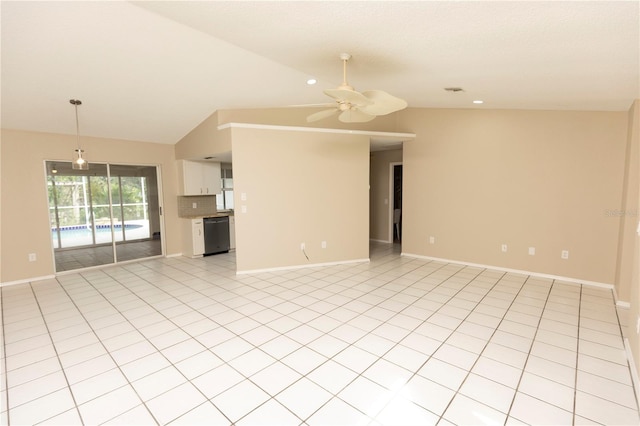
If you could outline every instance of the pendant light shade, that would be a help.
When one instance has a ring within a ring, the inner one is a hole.
[[[76,127],[77,143],[77,147],[72,163],[72,169],[77,170],[89,170],[89,164],[84,156],[84,150],[81,149],[80,142],[79,131],[78,110],[78,106],[82,104],[81,100],[71,99],[69,102],[75,107]]]
[[[80,149],[76,149],[75,152],[72,168],[74,169],[81,170],[88,170],[89,168],[88,162],[87,162],[83,156],[84,150]]]

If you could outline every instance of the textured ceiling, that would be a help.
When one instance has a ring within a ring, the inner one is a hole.
[[[81,134],[173,144],[217,109],[281,106],[327,102],[321,90],[339,85],[342,75],[339,53],[348,52],[354,56],[349,63],[349,82],[358,90],[381,89],[408,100],[410,107],[625,110],[639,97],[640,11],[639,1],[539,2],[430,2],[374,1],[256,2],[233,1],[63,2],[4,2],[0,3],[2,46],[1,81],[2,127],[61,133],[75,133],[75,117],[68,99],[81,98],[80,120]],[[310,75],[320,79],[316,87],[304,84]],[[464,92],[452,93],[442,90],[451,86],[464,88]],[[474,98],[486,101],[481,107],[471,104]]]

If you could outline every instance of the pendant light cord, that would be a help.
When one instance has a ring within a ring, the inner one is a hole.
[[[80,105],[83,103],[79,100],[71,99],[69,102],[75,106],[76,127],[77,143],[78,151],[81,151],[80,143],[79,138],[79,130],[78,109],[78,105]]]

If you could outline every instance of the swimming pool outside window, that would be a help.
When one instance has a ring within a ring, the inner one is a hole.
[[[161,254],[160,237],[160,213],[157,184],[156,166],[140,166],[95,164],[90,171],[72,170],[71,163],[61,162],[46,162],[50,225],[52,242],[57,263],[58,253],[65,250],[102,247],[100,256],[89,255],[86,251],[82,257],[90,259],[88,267],[117,261],[119,251],[125,252],[122,244],[157,240],[156,249],[150,251],[147,246],[144,253]],[[129,245],[126,258],[131,258],[131,245]]]

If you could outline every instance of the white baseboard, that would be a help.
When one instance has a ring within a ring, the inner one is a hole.
[[[184,255],[181,253],[175,253],[173,254],[169,254],[165,256],[167,258],[180,257]]]
[[[392,243],[391,241],[387,240],[374,239],[370,239],[369,241],[374,242],[384,243],[388,244]]]
[[[530,271],[513,269],[490,265],[479,264],[455,260],[426,256],[402,252],[401,256],[411,257],[421,259],[456,264],[460,265],[490,269],[511,273],[514,273],[533,276],[534,277],[558,280],[571,283],[580,284],[611,290],[615,290],[613,284],[585,280],[568,277],[554,275],[541,273]]]
[[[183,255],[180,253],[164,256],[160,255],[137,259],[135,259],[113,263],[92,266],[84,268],[57,272],[56,274],[36,277],[32,277],[20,280],[6,282],[0,283],[0,287],[39,281],[56,278],[56,276],[65,275],[76,274],[94,270],[102,269],[114,266],[118,266],[140,262],[147,260],[165,257],[178,257]]]
[[[55,279],[55,275],[47,275],[45,276],[33,277],[25,279],[19,280],[11,281],[0,283],[0,287],[10,286],[12,285],[23,284],[32,282],[45,280],[50,279]]]
[[[286,266],[271,268],[260,269],[244,270],[237,270],[235,275],[254,274],[268,272],[291,270],[295,270],[302,269],[319,267],[340,265],[344,264],[361,263],[366,263],[370,262],[370,259],[366,258],[364,259],[357,259],[346,261],[341,261],[322,263],[311,264],[297,265]]]
[[[624,338],[624,343],[626,355],[628,360],[633,384],[638,405],[640,408],[640,381],[638,369],[636,364],[635,364],[632,352],[628,338]]]
[[[620,301],[616,301],[616,306],[617,308],[626,309],[630,309],[630,302]]]

